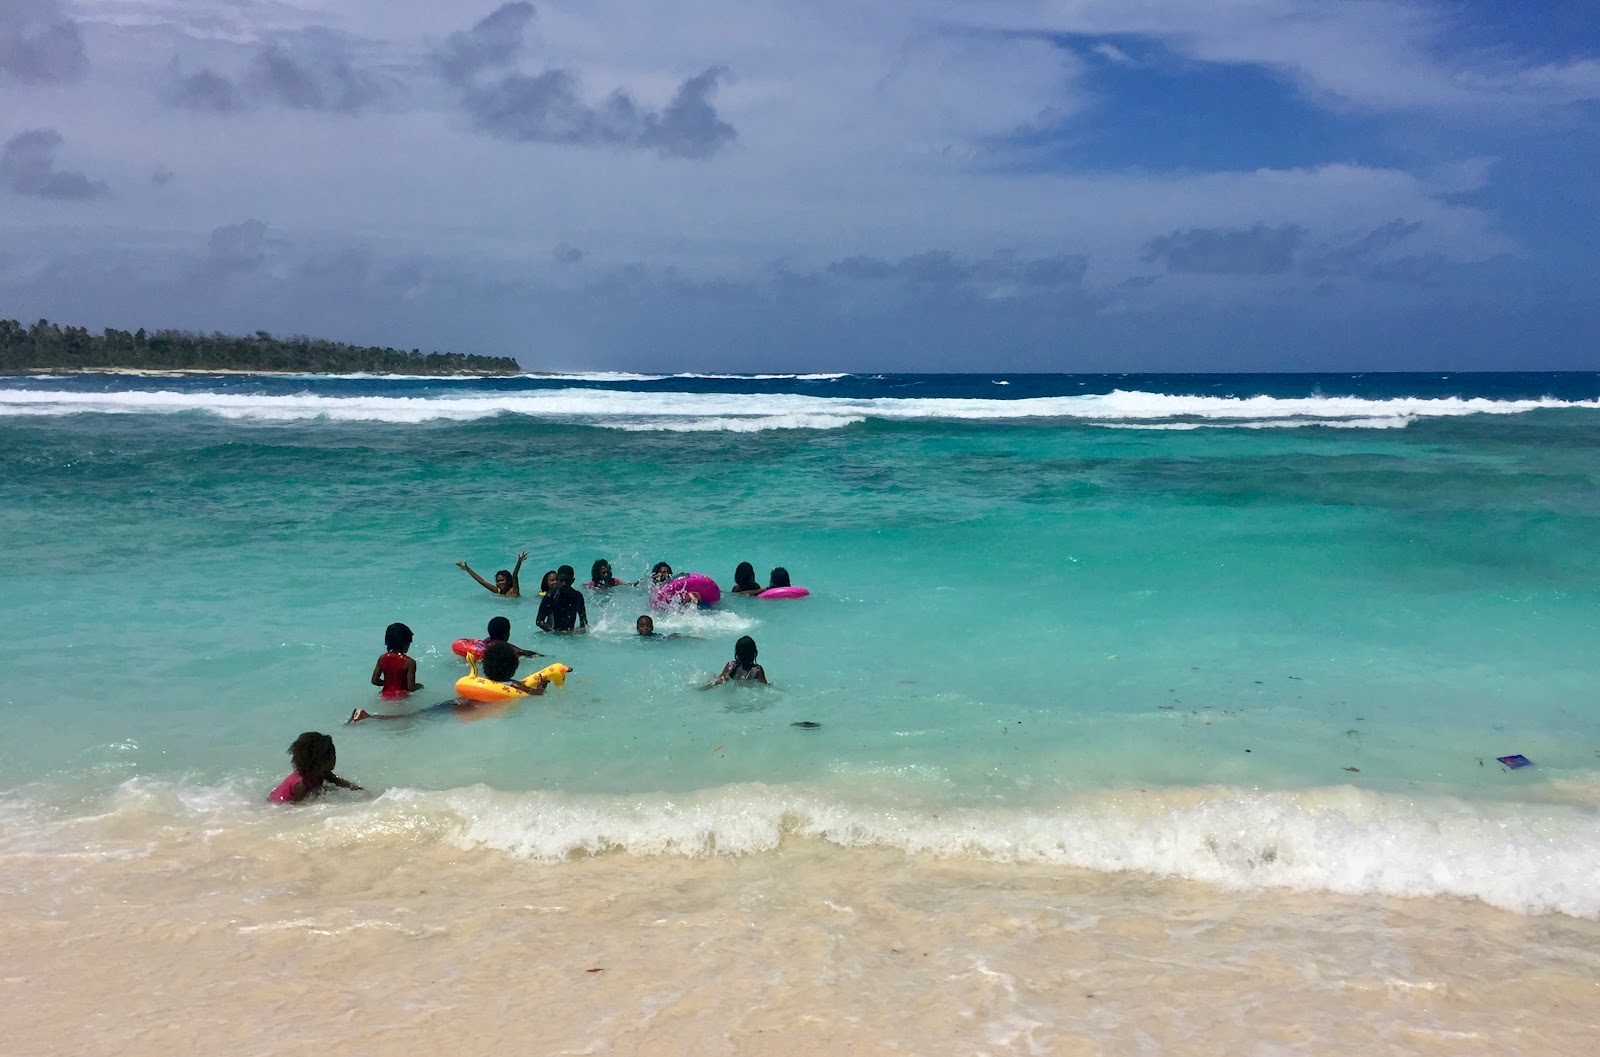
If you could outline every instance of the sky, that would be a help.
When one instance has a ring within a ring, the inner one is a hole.
[[[365,344],[515,356],[529,370],[1159,371],[1600,370],[1600,10],[1594,0],[884,0],[442,3],[418,0],[0,0],[0,317],[107,327],[309,335]]]

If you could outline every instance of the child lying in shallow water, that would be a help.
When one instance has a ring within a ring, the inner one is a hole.
[[[335,746],[330,735],[318,732],[304,732],[289,747],[294,769],[269,795],[269,801],[275,803],[298,803],[320,792],[325,782],[347,789],[360,790],[361,786],[337,776],[333,770],[337,761]]]

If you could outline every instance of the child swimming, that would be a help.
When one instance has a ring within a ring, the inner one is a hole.
[[[464,561],[456,561],[457,566],[468,573],[479,584],[494,593],[510,597],[520,597],[520,583],[519,578],[520,570],[527,556],[526,551],[518,554],[514,567],[510,570],[503,569],[496,572],[492,584],[485,580]]]
[[[747,681],[767,684],[767,680],[762,666],[756,663],[757,647],[754,639],[747,635],[737,639],[735,646],[735,656],[715,679],[700,688],[708,689],[729,681]]]
[[[288,748],[294,770],[267,796],[270,803],[298,803],[319,792],[325,782],[353,790],[362,790],[361,786],[337,776],[333,771],[337,761],[333,739],[329,735],[319,732],[304,732]]]
[[[481,659],[483,678],[504,685],[518,694],[533,696],[544,693],[549,681],[541,677],[532,685],[514,680],[520,658],[516,647],[502,640],[486,642]],[[364,708],[355,708],[346,722],[352,724],[370,719],[403,719],[444,711],[451,711],[464,718],[493,714],[495,704],[454,698],[414,712],[391,714],[372,713]]]
[[[737,565],[734,576],[734,585],[731,593],[753,595],[758,594],[764,589],[756,579],[754,575],[753,566],[748,562],[742,562]]]
[[[397,622],[387,626],[385,633],[386,652],[377,660],[371,676],[371,683],[382,688],[382,697],[400,697],[424,687],[416,681],[416,660],[406,655],[413,640],[412,630],[405,624]]]
[[[592,589],[601,590],[624,586],[637,586],[637,582],[628,582],[620,580],[614,576],[611,564],[605,559],[598,559],[592,564],[591,573],[591,579],[585,586]]]
[[[495,616],[488,621],[484,643],[485,647],[494,642],[507,642],[519,657],[529,657],[540,656],[537,652],[509,643],[509,636],[511,632],[511,627],[509,619],[503,616]]]

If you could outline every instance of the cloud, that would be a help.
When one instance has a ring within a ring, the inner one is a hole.
[[[264,105],[275,105],[300,110],[349,114],[357,112],[384,96],[387,84],[378,75],[355,66],[350,57],[350,43],[341,35],[319,27],[308,27],[292,33],[283,33],[252,51],[237,75],[231,76],[207,65],[187,75],[175,56],[167,68],[167,80],[160,93],[165,102],[180,109],[229,114]]]
[[[524,46],[524,31],[536,14],[531,3],[506,3],[468,30],[452,34],[434,56],[445,79],[460,91],[462,104],[477,128],[497,138],[514,141],[583,146],[607,146],[655,151],[664,156],[705,160],[738,137],[735,129],[718,114],[710,99],[728,71],[714,66],[680,83],[670,103],[659,112],[640,105],[627,90],[617,89],[596,104],[583,98],[579,76],[566,68],[552,67],[531,75],[520,71],[515,64]]]
[[[217,227],[211,233],[204,265],[206,271],[213,274],[236,274],[253,272],[259,269],[266,259],[265,246],[267,225],[261,221],[252,219],[236,224]]]
[[[722,146],[736,139],[735,129],[719,117],[709,98],[728,71],[720,68],[711,68],[683,82],[668,107],[659,115],[647,114],[638,142],[640,146],[659,150],[662,154],[697,159],[710,157]]]
[[[1355,241],[1336,248],[1307,262],[1306,269],[1312,275],[1356,275],[1372,277],[1381,273],[1379,258],[1389,248],[1415,234],[1423,227],[1421,222],[1396,219],[1374,229]]]
[[[1089,266],[1086,255],[1068,254],[1026,259],[1006,250],[976,260],[945,250],[929,250],[894,261],[870,256],[855,255],[830,262],[818,271],[814,276],[851,284],[898,283],[911,290],[957,293],[995,299],[1080,289]]]
[[[584,256],[582,250],[567,243],[560,243],[554,249],[552,255],[554,260],[560,264],[569,265],[576,264],[582,261]]]
[[[188,109],[226,113],[236,110],[240,107],[239,94],[233,82],[226,77],[208,68],[203,68],[195,73],[186,75],[177,72],[177,65],[175,60],[172,69],[176,76],[163,92],[163,97],[172,105]]]
[[[267,98],[295,109],[349,113],[359,110],[379,97],[381,89],[376,77],[354,67],[336,46],[308,42],[295,51],[283,42],[276,42],[263,49],[253,63],[253,78]]]
[[[1190,229],[1148,240],[1143,249],[1143,259],[1147,262],[1163,264],[1169,272],[1227,275],[1270,275],[1287,273],[1292,266],[1295,252],[1307,233],[1305,229],[1293,223],[1275,227],[1258,224],[1248,229],[1233,228]]]
[[[55,169],[55,154],[64,138],[54,129],[32,129],[11,137],[0,151],[0,183],[16,194],[65,200],[88,200],[106,195],[109,191],[104,183],[90,179],[82,173]]]
[[[82,34],[76,22],[62,14],[57,0],[5,0],[0,5],[0,71],[22,82],[33,84],[64,83],[78,80],[88,67]]]
[[[474,25],[470,31],[452,33],[436,57],[447,79],[456,85],[467,85],[478,72],[489,68],[510,66],[522,49],[524,42],[524,28],[535,18],[535,8],[524,1],[505,4]]]

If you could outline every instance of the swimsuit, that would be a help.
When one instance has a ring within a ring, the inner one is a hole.
[[[292,772],[269,794],[268,801],[274,803],[292,803],[294,789],[297,783],[304,781],[298,772]],[[307,796],[321,788],[322,780],[313,784],[307,781]]]
[[[383,681],[382,696],[388,698],[403,696],[410,692],[406,687],[407,655],[387,651],[379,660],[379,672]]]

